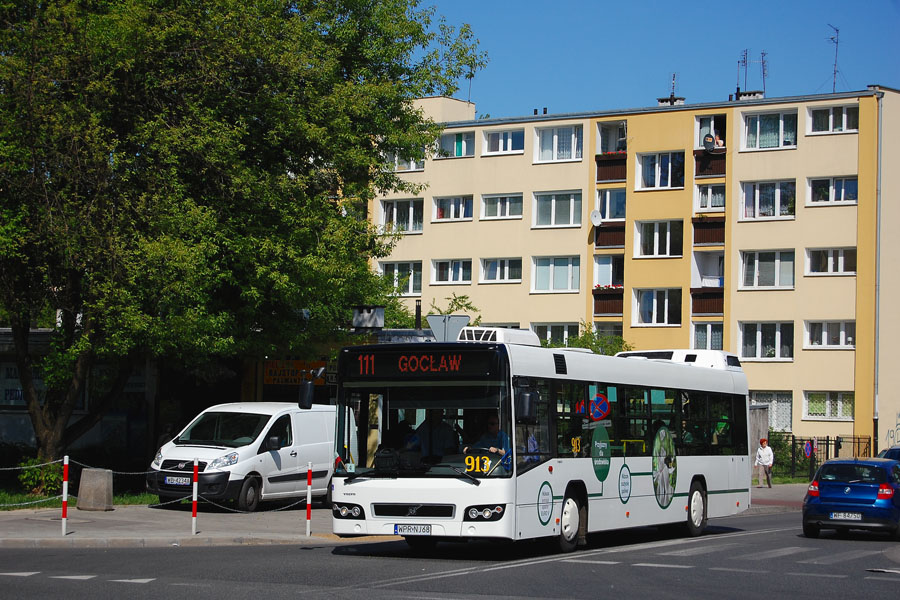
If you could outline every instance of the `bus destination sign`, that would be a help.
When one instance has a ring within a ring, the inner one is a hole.
[[[458,377],[483,377],[491,374],[495,356],[494,352],[449,350],[381,351],[375,349],[371,351],[363,350],[350,351],[346,357],[346,374],[352,378],[397,378]]]

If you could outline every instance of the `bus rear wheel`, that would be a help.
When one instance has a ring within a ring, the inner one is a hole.
[[[567,494],[563,502],[560,520],[560,532],[558,538],[558,545],[561,552],[570,552],[574,550],[577,544],[580,525],[581,511],[578,500]]]
[[[702,485],[695,480],[691,485],[688,498],[687,515],[687,529],[688,533],[692,538],[701,535],[705,529],[707,522],[707,514],[706,497]]]

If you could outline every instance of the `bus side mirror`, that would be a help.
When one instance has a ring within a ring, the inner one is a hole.
[[[516,411],[516,417],[518,422],[533,422],[536,417],[536,406],[540,396],[535,392],[523,390],[517,393],[515,405]]]
[[[313,403],[315,388],[313,381],[302,381],[300,384],[299,397],[298,404],[301,409],[310,409]]]

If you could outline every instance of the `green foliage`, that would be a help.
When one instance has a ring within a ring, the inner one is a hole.
[[[470,317],[469,326],[475,326],[480,325],[482,320],[479,309],[473,304],[469,296],[464,294],[457,294],[453,292],[450,297],[444,298],[447,302],[446,308],[440,308],[433,299],[430,305],[430,314],[440,314],[445,315],[464,314]]]
[[[22,469],[18,475],[19,482],[27,492],[37,495],[56,495],[61,492],[63,480],[63,465],[59,463],[45,464],[41,466],[34,466],[46,462],[38,458],[28,458],[16,465]]]
[[[569,347],[586,348],[591,350],[596,354],[609,355],[613,355],[619,352],[631,350],[633,348],[620,336],[608,336],[598,335],[594,329],[588,324],[582,321],[580,325],[580,334],[576,337],[569,337],[565,343],[560,341],[550,341],[542,340],[542,344],[546,347]]]

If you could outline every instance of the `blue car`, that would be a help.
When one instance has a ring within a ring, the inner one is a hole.
[[[849,459],[842,458],[829,460],[822,464],[808,488],[803,505],[803,531],[805,536],[815,538],[822,529],[846,530],[859,529],[885,531],[900,539],[900,461],[886,458],[861,458]]]
[[[878,455],[879,458],[888,458],[898,460],[900,460],[900,444],[887,449],[882,450]]]

